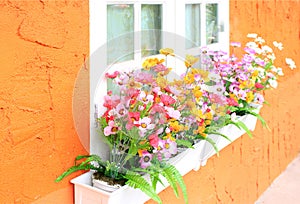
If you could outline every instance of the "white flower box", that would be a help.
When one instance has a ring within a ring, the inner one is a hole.
[[[149,200],[148,196],[138,189],[134,189],[126,185],[112,192],[107,192],[103,190],[96,188],[92,186],[92,181],[91,176],[93,172],[90,171],[71,180],[74,185],[75,204],[117,204],[126,202],[132,204],[141,204]],[[198,143],[194,145],[194,149],[187,149],[182,152],[169,160],[170,163],[174,165],[183,176],[192,170],[198,170],[200,167],[205,165],[208,159],[216,153],[212,146],[207,142],[202,140]],[[235,126],[230,124],[220,129],[219,132],[229,137],[231,141],[235,140],[245,133],[244,129],[240,129]],[[257,118],[251,115],[246,115],[239,118],[239,120],[245,123],[249,130],[254,130],[257,122]],[[207,135],[215,141],[217,146],[220,151],[225,147],[231,143],[224,138],[218,135]],[[165,189],[168,185],[166,184],[165,186],[159,185],[157,187],[157,191],[158,193]]]
[[[126,199],[126,203],[135,204],[140,204],[146,202],[150,198],[138,189],[134,189],[126,185],[112,192],[108,192],[94,187],[92,185],[92,170],[71,180],[70,182],[74,184],[75,204],[114,204],[123,203]],[[169,160],[169,162],[175,166],[182,175],[184,175],[196,168],[199,168],[201,159],[201,152],[203,149],[205,142],[201,141],[194,145],[194,149],[187,149]],[[167,182],[165,186],[158,184],[157,187],[157,191],[158,193],[165,189],[168,185]]]

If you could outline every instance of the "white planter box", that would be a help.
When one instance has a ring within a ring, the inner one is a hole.
[[[91,176],[93,172],[88,172],[71,180],[74,185],[75,204],[117,204],[126,202],[132,204],[141,204],[149,200],[149,197],[139,190],[131,188],[126,185],[117,190],[113,192],[107,192],[92,186]],[[174,165],[183,176],[195,168],[199,168],[201,159],[201,152],[203,149],[205,141],[201,141],[194,145],[194,149],[187,149],[181,153],[170,159],[170,163]],[[167,182],[165,186],[158,184],[157,189],[158,194],[168,186]]]
[[[207,136],[214,140],[216,144],[219,151],[220,151],[241,136],[246,133],[245,130],[239,128],[232,124],[228,124],[230,125],[225,126],[218,131],[218,132],[227,136],[231,141],[230,141],[223,137],[218,135],[212,134],[211,134]],[[216,152],[212,146],[211,144],[206,141],[205,142],[204,149],[203,149],[201,157],[201,164],[202,166],[206,165],[207,159],[216,154]],[[253,131],[255,128],[257,122],[257,118],[254,116],[249,114],[239,118],[238,120],[242,121],[248,128],[249,130]]]
[[[71,180],[74,185],[75,204],[118,204],[126,202],[132,204],[141,204],[147,201],[150,198],[138,189],[134,189],[126,185],[117,190],[113,192],[107,192],[97,188],[93,187],[91,179],[92,172],[88,172]],[[213,148],[207,141],[201,141],[194,145],[194,149],[187,149],[181,153],[174,157],[170,159],[170,163],[174,165],[183,176],[192,170],[198,170],[202,164],[202,166],[206,164],[207,159],[216,154],[215,150]],[[227,125],[219,130],[219,132],[226,135],[233,141],[245,133],[245,130],[240,129],[233,125]],[[254,130],[257,122],[257,118],[251,115],[246,115],[238,119],[243,121],[247,126],[250,130]],[[220,136],[216,135],[208,135],[208,137],[212,138],[216,143],[219,150],[220,150],[227,146],[230,142],[224,138]],[[159,185],[157,187],[157,192],[159,193],[164,189],[169,186],[166,184],[165,186]]]

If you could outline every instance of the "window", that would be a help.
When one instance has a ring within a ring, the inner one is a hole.
[[[98,147],[95,141],[99,139],[96,135],[94,113],[99,114],[96,105],[102,100],[100,96],[106,93],[107,86],[98,87],[100,77],[107,67],[113,70],[125,69],[130,67],[139,66],[143,57],[154,55],[158,53],[159,49],[166,47],[170,47],[174,49],[176,54],[179,50],[181,55],[190,54],[196,56],[200,55],[200,46],[208,46],[214,49],[229,50],[229,0],[132,0],[128,1],[108,0],[90,0],[90,107],[90,116],[91,152],[103,155],[106,150],[101,147]]]

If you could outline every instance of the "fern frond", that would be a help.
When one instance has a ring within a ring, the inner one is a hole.
[[[177,185],[175,177],[174,177],[172,165],[166,165],[162,170],[161,174],[165,177],[173,190],[175,195],[176,195],[177,199],[179,197]]]
[[[216,152],[217,156],[219,156],[219,151],[217,146],[213,139],[209,138],[210,137],[205,137],[205,140],[210,143]]]
[[[185,202],[186,203],[188,203],[188,198],[186,186],[182,177],[182,176],[178,170],[173,166],[169,164],[168,168],[170,168],[170,169],[173,173],[174,177],[179,185],[183,194]]]
[[[132,172],[127,172],[125,176],[124,174],[124,178],[128,179],[126,183],[129,186],[133,188],[138,188],[147,195],[160,204],[162,204],[162,202],[160,198],[157,194],[153,188],[146,180],[146,179],[139,174]]]
[[[97,168],[92,165],[88,164],[87,165],[77,166],[73,166],[59,176],[55,181],[55,182],[59,182],[60,181],[64,178],[73,173],[80,170],[90,170],[92,169],[97,170]]]
[[[218,135],[223,137],[229,141],[232,142],[230,138],[227,136],[221,133],[217,132],[213,132],[215,131],[211,132],[208,132],[208,134],[213,134]]]

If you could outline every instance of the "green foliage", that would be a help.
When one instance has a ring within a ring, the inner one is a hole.
[[[177,139],[176,142],[178,146],[183,146],[189,148],[193,148],[193,143],[187,140]]]
[[[137,173],[130,171],[128,171],[124,177],[125,178],[129,180],[125,183],[131,187],[140,189],[143,192],[154,200],[160,204],[162,203],[161,199],[160,198],[157,194],[154,188],[148,183],[144,177]]]
[[[77,171],[84,170],[92,170],[101,171],[101,173],[104,169],[103,168],[103,164],[104,164],[100,157],[96,155],[80,155],[75,158],[75,165],[71,167],[60,175],[55,181],[55,182],[59,182],[60,181],[64,178],[73,173]],[[92,162],[97,162],[98,164],[97,166],[93,164],[90,163]],[[79,163],[78,162],[79,160],[83,160],[81,159],[85,159],[85,160]]]
[[[175,194],[178,198],[178,191],[177,184],[179,185],[182,191],[184,197],[185,203],[189,203],[188,202],[187,190],[182,177],[180,173],[174,166],[170,164],[166,164],[162,170],[161,174],[166,178],[171,187],[172,187]]]

